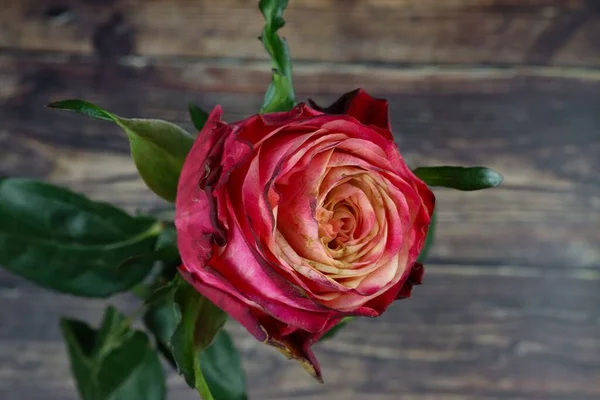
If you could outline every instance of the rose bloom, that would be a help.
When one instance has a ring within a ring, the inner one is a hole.
[[[424,244],[434,206],[434,196],[427,186],[410,171],[395,145],[389,124],[387,101],[372,98],[361,89],[344,95],[329,108],[300,104],[290,111],[259,115],[231,124],[221,121],[222,109],[218,106],[214,109],[185,161],[178,187],[175,222],[182,261],[180,272],[197,290],[238,321],[259,340],[274,346],[290,357],[300,360],[308,371],[321,381],[321,372],[310,346],[346,316],[379,316],[395,299],[408,297],[413,284],[421,283],[423,268],[416,260]]]

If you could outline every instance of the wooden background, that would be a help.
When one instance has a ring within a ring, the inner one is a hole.
[[[443,399],[600,399],[600,58],[600,1],[575,0],[291,0],[284,31],[295,59],[295,83],[300,100],[311,96],[324,102],[359,86],[389,99],[396,140],[411,165],[487,165],[505,174],[503,187],[478,193],[438,190],[439,234],[423,286],[416,289],[413,299],[396,303],[381,319],[356,321],[334,340],[317,347],[326,383],[319,386],[297,365],[256,342],[235,325],[231,326],[244,357],[252,399]],[[43,108],[48,101],[75,97],[88,99],[123,116],[163,118],[190,128],[185,109],[190,100],[208,109],[218,103],[224,106],[226,119],[234,121],[257,111],[269,79],[269,64],[257,39],[263,21],[252,0],[59,0],[2,0],[0,10],[0,174],[46,179],[135,211],[159,208],[163,205],[141,183],[128,156],[128,144],[120,131],[111,125]],[[44,291],[0,271],[0,399],[77,399],[56,320],[62,313],[97,323],[106,302],[81,300]],[[169,375],[170,400],[196,398],[177,375]],[[123,307],[133,307],[127,296],[110,300]]]

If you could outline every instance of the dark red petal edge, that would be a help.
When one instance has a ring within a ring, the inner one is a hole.
[[[357,89],[356,90],[346,93],[328,107],[322,107],[317,104],[311,98],[308,101],[312,108],[327,114],[345,114],[355,118],[364,125],[372,125],[390,132],[391,128],[389,119],[388,104],[387,100],[374,98],[368,94],[364,89]]]
[[[415,262],[412,267],[411,271],[408,278],[405,282],[397,295],[396,299],[403,299],[411,297],[411,292],[414,285],[418,285],[422,284],[424,275],[424,267],[422,263]]]

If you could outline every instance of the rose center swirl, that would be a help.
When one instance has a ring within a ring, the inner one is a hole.
[[[358,179],[351,179],[337,185],[328,192],[322,204],[316,211],[316,218],[318,223],[320,240],[332,258],[339,259],[345,256],[347,247],[353,247],[361,244],[373,229],[377,223],[371,197],[371,191],[364,191],[365,185]]]

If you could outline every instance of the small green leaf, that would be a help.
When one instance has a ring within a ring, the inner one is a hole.
[[[277,31],[284,26],[285,22],[283,18],[284,11],[288,4],[288,0],[261,0],[259,3],[259,8],[265,19],[265,25],[260,39],[271,58],[273,75],[272,80],[267,90],[263,104],[259,113],[265,113],[281,111],[287,111],[293,108],[296,102],[292,80],[292,65],[288,47],[286,40],[277,35]]]
[[[216,335],[212,343],[200,353],[199,359],[195,363],[199,363],[202,376],[200,386],[204,383],[208,386],[201,389],[210,391],[215,400],[246,400],[246,382],[239,355],[229,334],[222,328]],[[158,347],[163,355],[172,365],[176,367],[169,345],[172,337],[179,323],[180,317],[171,295],[170,299],[160,303],[153,303],[144,316],[144,322],[147,328],[153,333],[157,340]]]
[[[417,176],[430,186],[441,186],[466,191],[471,191],[491,188],[500,185],[504,178],[496,172],[488,168],[482,167],[462,167],[440,166],[438,167],[424,167],[418,168],[413,171]]]
[[[209,114],[200,108],[196,104],[190,103],[188,108],[190,116],[192,120],[193,124],[197,131],[201,131],[205,124],[208,119]]]
[[[320,341],[322,341],[330,339],[336,335],[347,324],[355,318],[353,317],[344,317],[340,322],[324,334],[320,339]]]
[[[157,354],[151,346],[147,337],[143,332],[137,331],[119,346],[109,353],[104,358],[97,373],[99,399],[132,400],[164,400],[166,387],[161,364]]]
[[[111,113],[106,111],[95,105],[91,103],[82,100],[72,99],[68,99],[70,100],[65,100],[51,103],[47,105],[50,108],[54,108],[68,110],[76,112],[87,116],[93,118],[109,121],[115,121],[118,117]]]
[[[428,232],[425,241],[425,243],[417,260],[418,262],[423,263],[425,262],[428,256],[435,239],[435,235],[437,219],[435,211],[432,215],[430,224]]]
[[[63,319],[61,322],[61,328],[66,345],[70,360],[72,373],[73,373],[80,396],[82,400],[90,400],[95,399],[96,390],[93,375],[94,366],[92,361],[93,355],[93,350],[96,340],[96,332],[86,324],[80,321]]]
[[[102,325],[98,331],[79,321],[65,319],[61,320],[61,327],[68,351],[72,369],[80,395],[83,400],[165,400],[165,381],[159,359],[144,333],[132,330],[126,318],[111,306],[106,312]]]
[[[165,359],[175,368],[177,368],[170,346],[170,340],[177,327],[180,318],[177,312],[176,307],[173,301],[171,292],[171,299],[161,302],[152,302],[144,315],[144,323],[147,328],[155,337],[158,349]]]
[[[41,182],[25,179],[8,178],[0,181],[0,264],[7,270],[46,288],[79,296],[94,297],[106,297],[126,290],[143,281],[153,267],[151,262],[140,263],[134,268],[117,270],[118,266],[128,258],[153,251],[158,236],[163,228],[161,223],[146,217],[133,217],[108,204],[93,201],[65,189]]]
[[[179,276],[178,279],[178,287],[174,294],[174,300],[179,309],[180,321],[170,341],[174,359],[176,360],[179,372],[183,376],[190,387],[199,389],[198,373],[201,373],[200,366],[200,355],[203,350],[208,347],[227,319],[228,315],[199,293]]]
[[[229,400],[247,400],[245,378],[238,354],[229,335],[221,329],[228,316],[199,293],[179,276],[174,281],[160,288],[144,317],[145,324],[154,335],[159,343],[159,348],[167,360],[175,361],[178,369],[191,387],[196,389],[204,399]]]
[[[94,118],[113,121],[124,130],[128,137],[130,143],[131,153],[140,175],[151,190],[161,197],[168,201],[174,202],[180,173],[186,157],[193,144],[194,138],[178,126],[165,121],[153,119],[132,119],[122,118],[86,101],[72,99],[51,103],[47,107],[67,110],[77,112]]]

